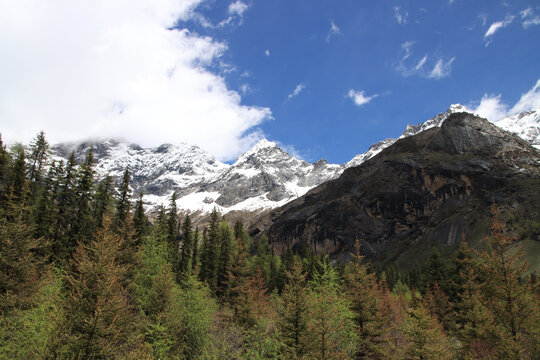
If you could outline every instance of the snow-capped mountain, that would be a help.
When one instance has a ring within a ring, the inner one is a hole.
[[[242,155],[231,165],[223,163],[197,146],[185,144],[175,145],[166,144],[152,148],[145,148],[120,140],[112,140],[88,142],[76,145],[72,144],[58,144],[53,147],[54,157],[66,159],[73,150],[78,161],[82,161],[88,149],[93,146],[96,162],[96,170],[100,176],[111,175],[116,178],[120,178],[125,168],[129,167],[132,174],[132,187],[135,194],[143,191],[145,202],[151,210],[160,205],[167,205],[173,191],[176,191],[179,209],[189,212],[208,213],[215,207],[223,214],[233,211],[259,211],[281,206],[303,195],[311,189],[329,180],[337,178],[347,168],[360,165],[394,143],[399,139],[417,134],[432,127],[439,127],[452,113],[473,111],[460,104],[454,104],[445,112],[417,125],[409,125],[398,139],[390,138],[379,142],[371,146],[365,153],[357,155],[346,164],[328,164],[324,159],[311,164],[294,157],[283,150],[275,143],[264,139]],[[540,110],[536,109],[508,117],[494,124],[506,130],[516,133],[534,146],[540,149]]]

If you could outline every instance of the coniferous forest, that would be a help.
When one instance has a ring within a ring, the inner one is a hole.
[[[52,162],[44,133],[40,132],[28,148],[18,144],[9,149],[0,142],[0,359],[442,359],[540,359],[540,294],[537,278],[528,274],[523,250],[513,247],[514,236],[506,230],[504,217],[494,204],[490,232],[484,235],[484,249],[471,249],[463,239],[455,258],[444,258],[434,250],[428,260],[405,272],[390,265],[375,269],[362,255],[359,246],[345,265],[313,253],[307,245],[275,254],[265,237],[251,239],[240,221],[229,225],[214,211],[206,228],[196,228],[188,215],[179,216],[175,197],[150,220],[144,209],[144,194],[131,194],[129,168],[116,185],[111,177],[97,178],[92,149],[79,164],[73,154],[67,162]]]

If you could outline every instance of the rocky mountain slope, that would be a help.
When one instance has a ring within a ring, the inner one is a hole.
[[[231,165],[223,163],[196,146],[186,144],[174,145],[166,144],[153,148],[145,148],[116,139],[88,142],[80,144],[58,144],[53,147],[54,155],[59,159],[66,159],[73,150],[77,158],[81,162],[90,146],[95,149],[96,169],[101,176],[109,174],[119,179],[126,166],[132,171],[132,187],[135,193],[143,192],[145,201],[151,211],[160,205],[167,205],[173,191],[177,192],[179,209],[189,212],[208,213],[215,207],[223,214],[234,211],[249,212],[258,212],[279,207],[301,196],[311,189],[342,174],[345,169],[360,165],[373,157],[399,140],[439,126],[451,115],[458,112],[472,112],[463,105],[453,105],[445,112],[417,125],[409,125],[398,139],[389,138],[373,145],[365,153],[357,155],[350,161],[344,164],[328,164],[324,159],[311,164],[293,157],[284,151],[275,143],[263,139]],[[501,120],[497,125],[517,133],[532,144],[540,147],[540,111],[534,110]]]
[[[442,244],[452,246],[460,241],[463,235],[474,243],[488,228],[490,207],[494,201],[507,214],[512,214],[512,227],[520,234],[540,244],[527,230],[540,220],[540,152],[521,138],[469,113],[451,113],[440,126],[428,124],[429,129],[410,136],[405,136],[359,166],[349,168],[338,178],[320,185],[301,197],[261,218],[251,229],[253,235],[267,234],[274,248],[279,251],[287,246],[296,246],[305,240],[314,251],[328,253],[335,257],[346,257],[356,237],[362,240],[364,254],[382,261],[395,261],[403,264],[413,257],[420,256],[430,247]]]

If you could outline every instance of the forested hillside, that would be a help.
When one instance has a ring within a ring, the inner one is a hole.
[[[484,235],[483,251],[472,250],[463,240],[455,257],[447,259],[434,250],[426,262],[415,264],[406,274],[393,267],[374,270],[361,255],[360,239],[349,239],[356,244],[355,256],[347,263],[332,262],[323,254],[315,254],[306,243],[275,254],[265,237],[252,241],[240,221],[228,225],[215,210],[206,229],[193,227],[189,216],[179,217],[174,192],[168,208],[161,208],[157,217],[150,222],[144,211],[144,194],[131,194],[129,167],[118,185],[109,176],[97,182],[92,148],[80,164],[72,155],[67,163],[50,162],[48,141],[42,131],[28,148],[18,144],[9,149],[0,142],[0,359],[539,359],[540,350],[540,291],[535,273],[529,276],[523,250],[514,246],[514,239],[495,203],[492,209],[490,231]]]

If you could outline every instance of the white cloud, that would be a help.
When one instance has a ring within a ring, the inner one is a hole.
[[[248,9],[248,5],[239,0],[230,4],[228,8],[228,11],[230,15],[234,15],[243,16],[243,13]]]
[[[408,21],[408,12],[406,11],[401,11],[401,9],[399,6],[395,6],[394,9],[394,15],[399,25],[406,25]]]
[[[41,129],[45,130],[50,142],[71,141],[93,137],[120,136],[145,146],[151,146],[166,142],[173,143],[185,142],[197,144],[224,160],[233,159],[261,136],[256,127],[271,116],[270,108],[243,105],[239,93],[228,89],[224,78],[209,70],[210,65],[219,65],[219,59],[227,49],[226,44],[192,33],[188,29],[170,30],[178,21],[192,19],[201,0],[116,0],[82,0],[75,2],[45,2],[38,0],[14,1],[0,0],[0,46],[2,50],[0,61],[0,112],[3,136],[6,140],[27,142]]]
[[[303,83],[301,83],[297,85],[292,93],[288,95],[287,99],[291,99],[297,96],[305,89],[305,84]]]
[[[515,17],[511,15],[509,15],[502,21],[500,21],[492,23],[484,35],[484,39],[487,39],[492,36],[499,30],[506,27],[507,26],[513,21]]]
[[[241,93],[245,95],[246,94],[251,93],[251,87],[247,84],[242,84],[240,87],[240,89]]]
[[[533,10],[530,6],[529,8],[525,9],[520,12],[523,21],[521,25],[525,28],[527,28],[531,26],[540,25],[540,16],[535,15]]]
[[[412,46],[417,42],[414,41],[407,41],[401,44],[402,51],[404,52],[403,58],[402,56],[402,61],[405,60],[410,57],[412,51],[411,50]]]
[[[434,66],[432,70],[428,75],[428,78],[440,79],[449,76],[451,72],[451,66],[455,59],[455,57],[454,57],[449,60],[445,62],[443,59],[438,59]]]
[[[426,54],[417,64],[415,67],[415,71],[416,69],[417,71],[422,69],[426,62],[428,57]]]
[[[266,49],[264,53],[265,55],[265,56],[269,57],[271,54],[269,49]]]
[[[511,108],[501,100],[502,95],[491,95],[485,94],[481,100],[477,107],[472,107],[474,112],[475,113],[493,122],[497,122],[505,117],[533,109],[540,109],[540,79],[538,79],[535,85],[528,91],[526,93],[522,94],[518,102]]]
[[[523,94],[518,102],[514,105],[510,111],[513,114],[521,112],[526,111],[533,108],[540,109],[540,78],[533,87],[527,92]]]
[[[376,94],[370,96],[366,95],[365,91],[361,90],[358,90],[350,89],[347,95],[348,98],[352,99],[356,106],[361,106],[368,103],[375,98],[379,96],[380,95]]]
[[[508,106],[501,102],[501,95],[491,95],[485,94],[482,98],[479,105],[473,110],[476,114],[489,120],[495,122],[505,117],[508,112],[507,107]]]
[[[326,38],[326,41],[329,42],[333,36],[341,35],[342,34],[340,28],[335,24],[333,20],[332,19],[330,26],[329,32]]]

